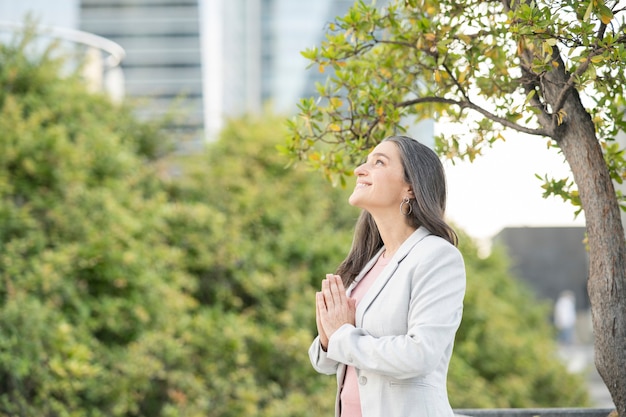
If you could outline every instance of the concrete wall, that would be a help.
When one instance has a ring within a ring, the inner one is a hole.
[[[586,288],[589,261],[584,242],[585,234],[585,227],[510,227],[502,230],[494,239],[494,245],[504,245],[512,261],[512,272],[531,287],[539,298],[545,299],[556,300],[562,290],[570,290],[575,293],[577,310],[585,310],[589,308],[589,300]]]
[[[454,410],[456,417],[607,417],[614,410],[610,408],[525,408],[520,409],[460,409]]]

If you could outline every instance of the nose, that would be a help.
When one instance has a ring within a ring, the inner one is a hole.
[[[365,175],[366,171],[365,165],[367,164],[365,163],[363,163],[355,168],[354,171],[355,176],[360,176]]]

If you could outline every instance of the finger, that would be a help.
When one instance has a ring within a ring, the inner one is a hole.
[[[323,295],[322,297],[320,292],[316,293],[316,324],[319,332],[322,326],[321,323],[321,310],[324,302],[323,299]]]
[[[334,302],[338,304],[346,304],[346,294],[340,276],[334,275],[330,281],[329,287],[330,287],[333,297]]]
[[[326,280],[325,278],[322,282],[322,292],[325,298],[326,303],[328,308],[330,303],[330,305],[331,305],[335,303],[334,295],[331,287],[332,275],[328,274]]]
[[[316,292],[316,307],[318,312],[319,312],[323,309],[327,309],[327,308],[324,296],[321,292]]]
[[[345,294],[346,290],[343,284],[343,282],[340,276],[338,275],[334,275],[333,278],[335,284],[342,294]]]
[[[336,281],[338,286],[343,290],[345,290],[345,288],[343,284],[343,281],[340,275],[334,275],[334,277]]]

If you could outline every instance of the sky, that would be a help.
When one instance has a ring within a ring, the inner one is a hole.
[[[558,197],[543,198],[542,183],[534,174],[553,176],[560,179],[570,175],[570,169],[556,149],[547,149],[547,139],[519,134],[508,134],[506,142],[498,142],[492,149],[488,149],[472,163],[456,161],[456,165],[444,160],[448,186],[447,219],[479,241],[487,242],[505,227],[570,226],[584,226],[584,212],[575,218],[575,207]]]

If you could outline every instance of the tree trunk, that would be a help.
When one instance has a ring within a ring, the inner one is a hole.
[[[595,352],[595,365],[610,393],[620,417],[626,417],[626,242],[615,192],[591,118],[583,106],[577,91],[572,88],[563,106],[566,116],[562,125],[555,128],[553,139],[557,141],[572,171],[585,215],[590,260],[587,286],[591,305]],[[559,68],[546,74],[542,89],[546,103],[554,106],[567,77],[561,62]]]
[[[543,56],[534,56],[532,50],[522,49],[519,54],[526,77],[522,82],[527,92],[539,88],[543,106],[537,106],[541,113],[537,119],[542,126],[558,144],[571,169],[585,215],[590,264],[587,286],[590,299],[594,337],[595,365],[610,393],[619,416],[626,417],[626,241],[614,187],[607,168],[591,117],[582,104],[579,94],[574,88],[570,88],[561,107],[559,101],[570,75],[566,71],[558,47],[553,47],[552,59],[557,65],[551,70],[542,74],[532,73],[533,58],[543,59]],[[501,0],[506,11],[517,8],[522,3],[530,0]],[[564,117],[561,125],[555,125],[553,115],[562,109]],[[536,47],[535,52],[542,49]]]

